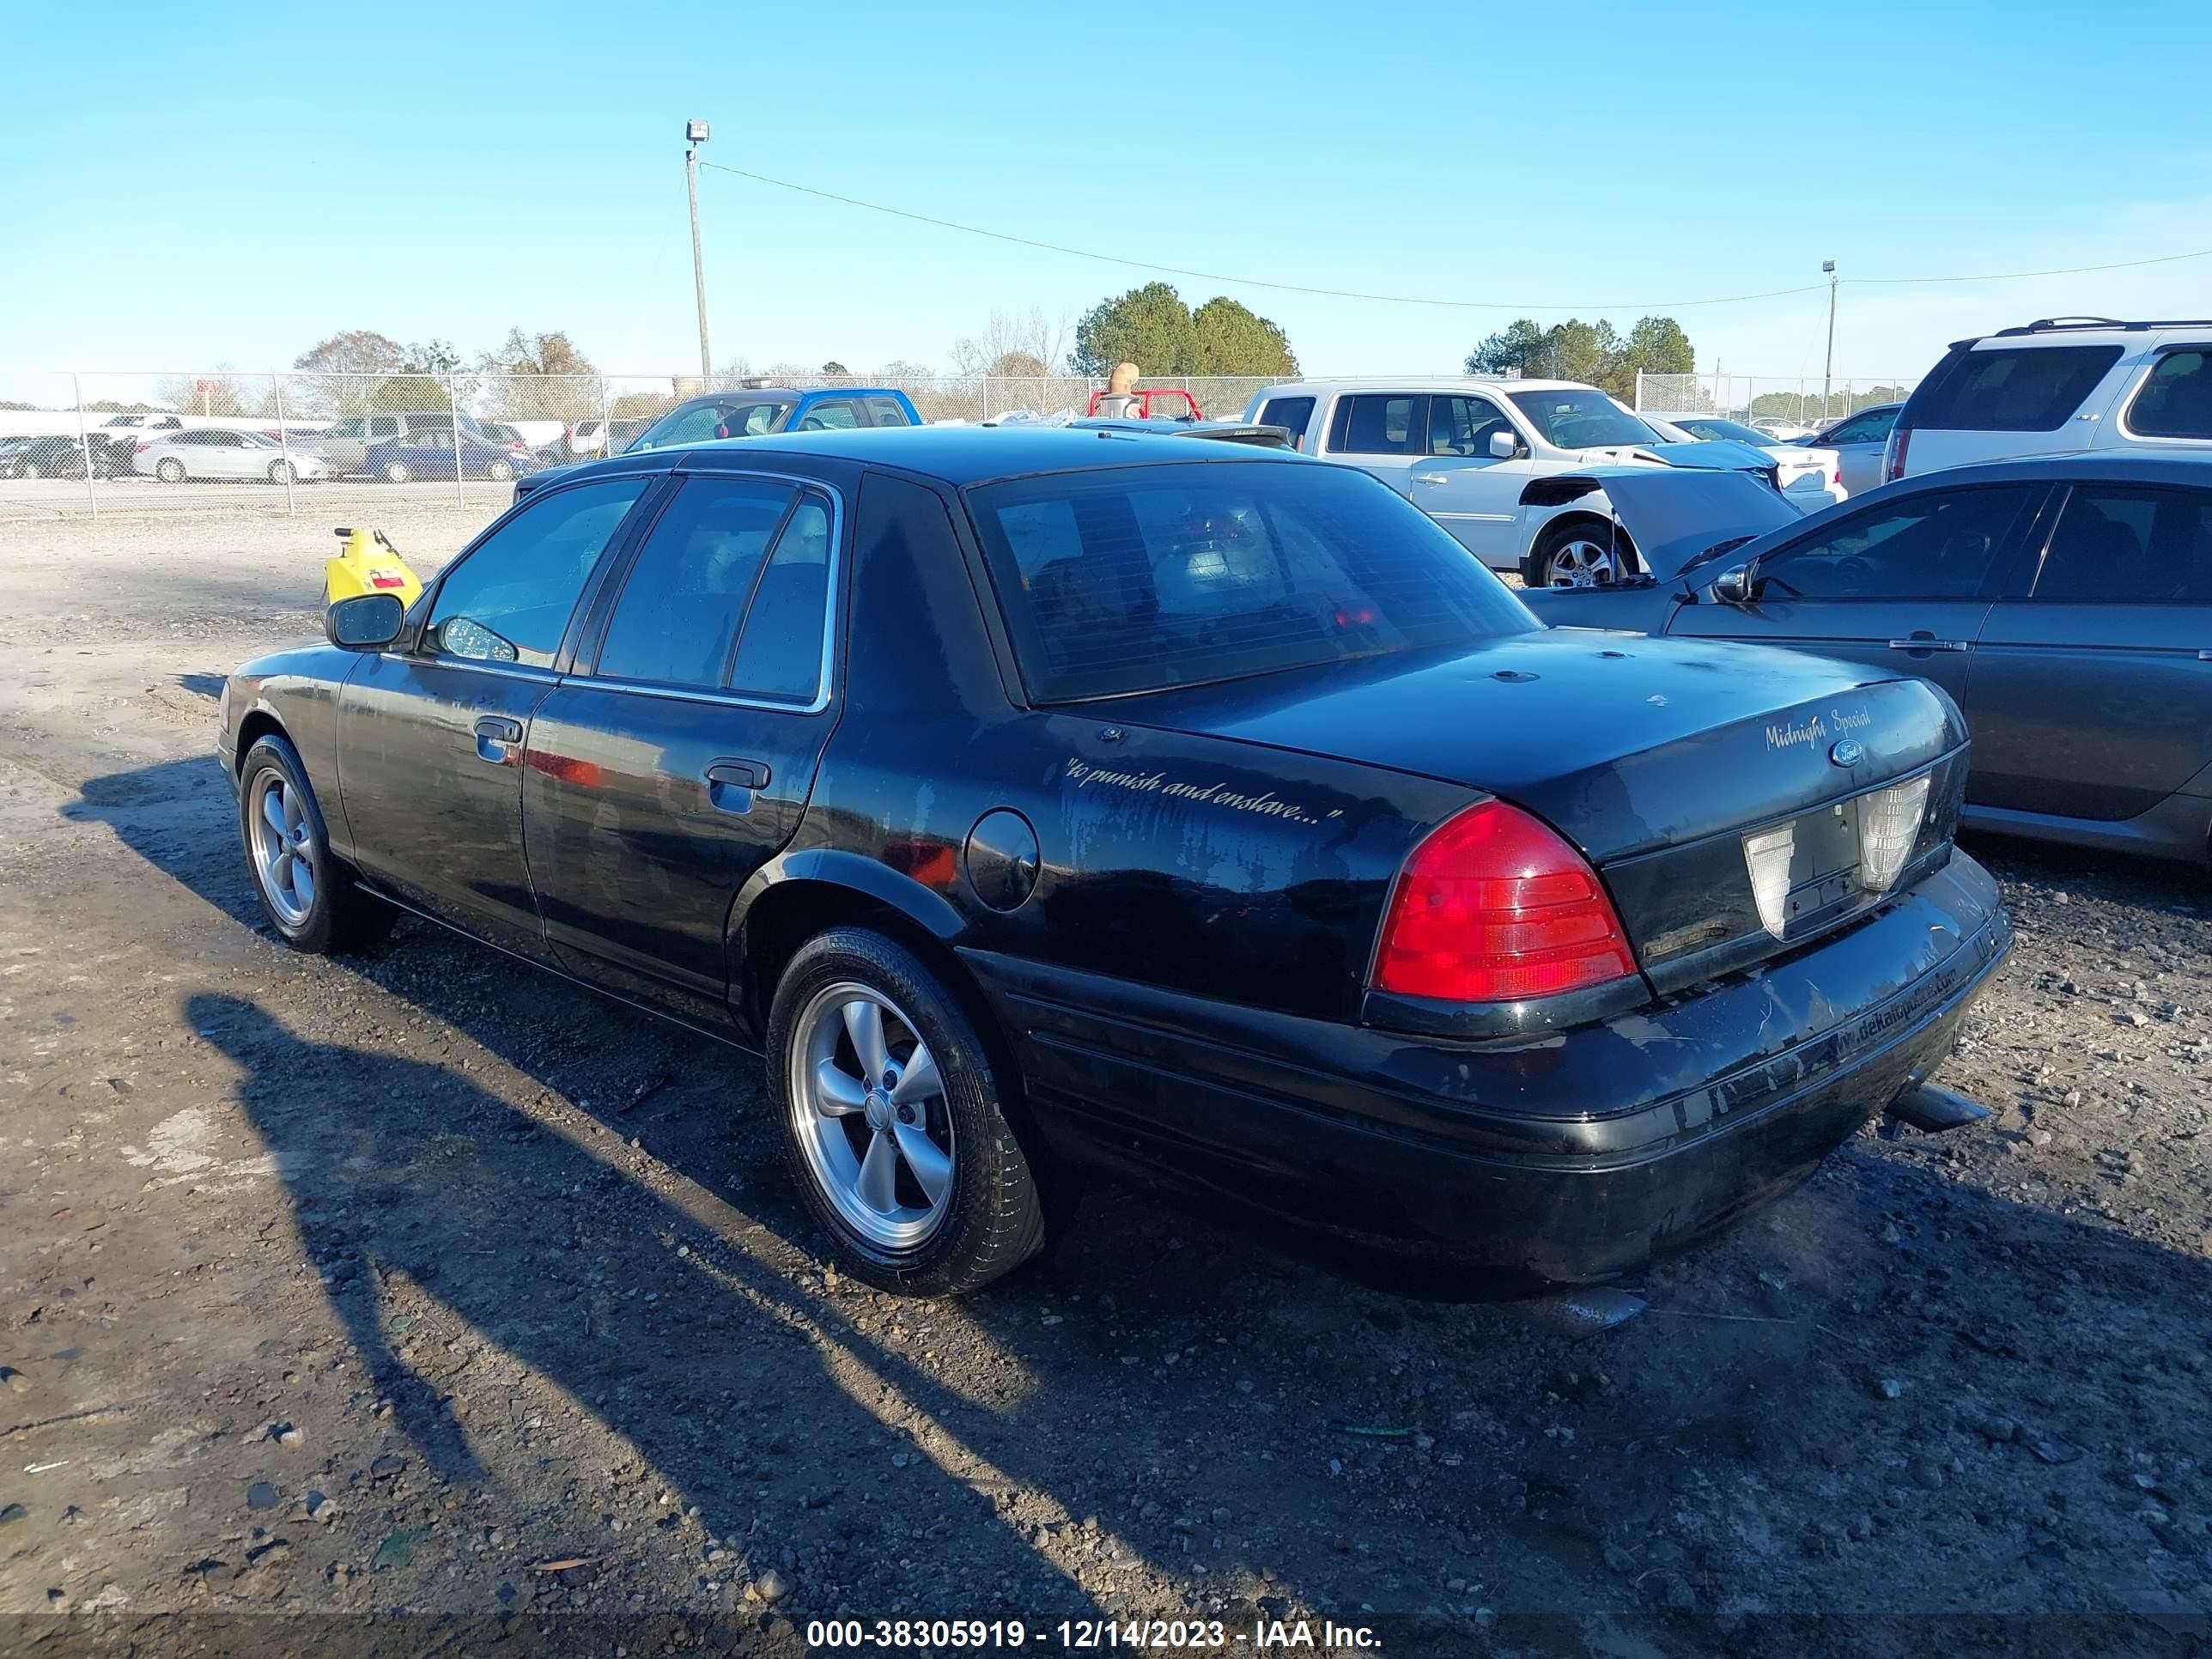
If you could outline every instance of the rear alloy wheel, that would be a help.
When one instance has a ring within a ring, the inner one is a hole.
[[[1611,585],[1620,580],[1624,562],[1616,550],[1613,538],[1592,526],[1577,524],[1546,532],[1532,557],[1528,585],[1534,587],[1578,588]]]
[[[240,772],[240,824],[250,866],[264,915],[286,944],[306,953],[320,954],[370,943],[388,931],[395,915],[388,906],[358,891],[350,870],[330,853],[324,820],[298,756],[288,741],[272,734],[258,739],[249,750]]]
[[[769,1026],[770,1083],[791,1167],[807,1204],[855,1275],[889,1291],[936,1297],[975,1289],[1018,1266],[1042,1244],[1045,1203],[1027,1158],[1002,1109],[1006,1080],[959,999],[931,969],[902,945],[866,929],[842,927],[817,936],[797,952],[777,987]]]
[[[514,476],[514,469],[511,463],[503,459],[495,459],[485,466],[484,474],[488,479],[496,482],[509,482]]]
[[[181,462],[173,458],[167,458],[158,462],[155,470],[155,476],[162,482],[168,483],[182,483],[186,477],[186,470]]]
[[[35,462],[27,459],[20,464],[20,477],[26,479],[38,479],[42,476],[41,470]]]
[[[288,485],[295,483],[298,477],[296,470],[289,462],[280,459],[271,464],[268,471],[269,481],[273,484]]]
[[[404,483],[410,481],[413,476],[411,469],[404,463],[393,461],[387,464],[383,470],[383,475],[388,482],[396,484]]]

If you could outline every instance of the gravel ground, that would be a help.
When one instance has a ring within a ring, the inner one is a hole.
[[[2186,1644],[2208,1627],[2206,1350],[2212,1319],[2212,979],[2202,875],[1988,843],[2020,939],[1942,1076],[1998,1109],[1996,1123],[1943,1138],[1860,1136],[1803,1189],[1715,1247],[1645,1276],[1644,1316],[1593,1336],[1545,1310],[1433,1305],[1349,1285],[1218,1225],[1188,1202],[1104,1184],[1033,1267],[964,1304],[903,1304],[830,1274],[777,1168],[756,1070],[740,1056],[412,922],[369,959],[301,959],[260,927],[210,738],[218,677],[245,655],[310,635],[328,527],[315,521],[179,514],[133,522],[0,525],[0,1613],[62,1615],[0,1626],[61,1644],[167,1611],[668,1615],[684,1641],[774,1643],[827,1613],[1025,1619],[1033,1630],[1082,1616],[1376,1619],[1396,1651],[1741,1652],[1997,1650],[2060,1627],[2075,1653]],[[398,502],[380,521],[428,573],[487,515]],[[1960,1613],[2079,1617],[2075,1623],[1932,1624]]]

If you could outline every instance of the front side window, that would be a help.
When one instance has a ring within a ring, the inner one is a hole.
[[[1333,417],[1330,448],[1336,453],[1373,454],[1415,454],[1424,447],[1425,434],[1416,434],[1416,407],[1420,399],[1414,394],[1360,394],[1340,398]]]
[[[363,416],[352,416],[338,422],[328,429],[328,435],[338,439],[360,439],[363,434],[366,422]]]
[[[1609,396],[1594,388],[1513,391],[1506,394],[1547,443],[1566,449],[1643,445],[1665,441],[1648,423],[1621,408]]]
[[[596,672],[605,677],[714,689],[725,685],[739,621],[752,599],[768,547],[792,506],[792,487],[761,479],[701,477],[686,480],[656,522],[629,574],[598,656]]]
[[[2194,348],[2163,353],[2132,402],[2127,416],[2128,428],[2136,435],[2212,441],[2212,348]]]
[[[1916,428],[1985,431],[2055,431],[2066,423],[2121,356],[2120,346],[2013,347],[1954,352],[1912,403],[1912,424]]]
[[[2212,605],[2212,491],[2077,486],[2068,501],[2044,557],[2032,594],[2035,601],[2087,604],[2161,604]]]
[[[1886,440],[1896,420],[1898,409],[1892,408],[1857,414],[1833,428],[1824,441],[1832,444],[1879,442]]]
[[[432,655],[550,668],[586,581],[623,520],[652,480],[637,477],[587,484],[537,498],[513,514],[462,558],[441,584],[423,637],[422,650]]]
[[[1433,456],[1489,457],[1492,434],[1502,431],[1518,439],[1504,414],[1486,398],[1437,395],[1430,399],[1428,453]]]
[[[1759,600],[1967,599],[1977,595],[1996,553],[2033,491],[2026,487],[2006,486],[1917,495],[1903,502],[1857,514],[1820,538],[1779,549],[1760,559],[1756,568],[1755,591]]]
[[[1039,702],[1077,699],[1195,684],[1478,641],[1537,626],[1517,600],[1430,518],[1381,483],[1355,470],[1261,461],[1128,467],[1052,475],[975,488],[967,494],[1027,685]]]

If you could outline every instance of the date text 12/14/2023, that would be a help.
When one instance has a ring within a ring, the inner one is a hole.
[[[1301,1620],[1258,1621],[1248,1628],[1233,1627],[1220,1620],[1127,1620],[1084,1619],[1033,1626],[1021,1620],[910,1619],[810,1620],[804,1629],[808,1650],[886,1649],[921,1650],[1052,1648],[1072,1651],[1121,1649],[1166,1652],[1226,1650],[1262,1655],[1301,1651],[1318,1654],[1378,1650],[1382,1644],[1371,1626]]]

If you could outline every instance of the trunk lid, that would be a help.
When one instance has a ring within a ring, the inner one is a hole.
[[[1929,775],[1928,799],[1901,881],[1947,855],[1964,779],[1964,724],[1951,701],[1923,681],[1887,678],[1840,662],[1741,645],[1549,629],[1498,639],[1449,659],[1393,659],[1127,699],[1116,704],[1116,719],[1437,777],[1497,796],[1546,820],[1601,870],[1646,972],[1661,988],[1792,945],[1879,902],[1884,893],[1856,889],[1859,801],[1895,781]],[[1800,825],[1787,858],[1787,899],[1778,928],[1754,885],[1746,836]]]

